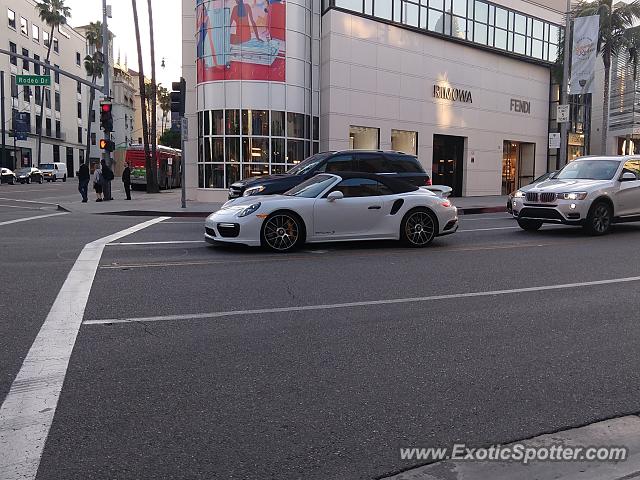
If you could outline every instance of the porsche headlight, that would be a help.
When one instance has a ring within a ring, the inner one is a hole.
[[[524,198],[526,195],[526,193],[522,191],[517,191],[514,196],[516,198]]]
[[[259,209],[261,205],[260,201],[257,203],[253,204],[240,211],[237,216],[240,217],[244,217],[253,213]]]
[[[243,196],[249,196],[256,195],[260,193],[265,190],[266,187],[264,185],[260,185],[255,187],[247,188],[243,194]]]
[[[566,200],[583,200],[587,197],[587,192],[569,192],[567,193],[561,193],[557,194],[557,198],[559,199]]]

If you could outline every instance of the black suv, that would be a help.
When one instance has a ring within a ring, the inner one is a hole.
[[[281,194],[319,173],[357,172],[385,174],[407,181],[417,186],[431,185],[431,180],[416,157],[404,153],[388,151],[376,151],[353,150],[349,151],[327,152],[315,154],[295,166],[285,174],[273,175],[247,178],[232,184],[229,190],[229,200],[245,195],[258,195]]]

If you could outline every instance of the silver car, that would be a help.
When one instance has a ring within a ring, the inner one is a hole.
[[[538,230],[545,223],[556,223],[582,226],[592,235],[602,235],[608,233],[614,223],[640,221],[640,157],[619,157],[587,157],[577,159],[565,166],[551,179],[515,193],[512,205],[512,212],[521,228],[528,231]]]

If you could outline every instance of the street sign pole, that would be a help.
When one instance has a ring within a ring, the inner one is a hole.
[[[181,204],[182,208],[186,208],[186,182],[185,147],[185,143],[188,139],[188,121],[186,117],[182,117],[181,120],[181,185],[182,189],[181,194]]]
[[[5,132],[6,128],[5,109],[5,99],[4,76],[4,71],[0,71],[0,93],[1,99],[0,103],[1,115],[0,121],[2,124],[1,140],[2,148],[0,162],[0,167],[5,167],[6,157],[6,136]]]
[[[560,103],[563,105],[568,105],[568,88],[569,66],[571,59],[571,0],[567,0],[565,22],[564,48],[563,65],[563,74]],[[569,122],[564,122],[560,124],[561,130],[561,137],[560,154],[557,159],[556,170],[567,164],[568,150],[568,130]]]
[[[102,44],[103,56],[103,79],[104,81],[103,94],[106,100],[110,100],[110,79],[109,75],[110,71],[109,58],[109,39],[108,20],[109,14],[106,0],[102,0],[103,10],[102,34],[103,40]],[[111,156],[108,149],[103,151],[103,158],[107,166],[111,168]],[[103,138],[107,142],[111,140],[110,132],[105,129]]]

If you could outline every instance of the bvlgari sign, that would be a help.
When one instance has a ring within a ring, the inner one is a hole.
[[[471,91],[457,88],[448,87],[444,86],[434,85],[433,88],[433,96],[434,98],[467,103],[473,103]]]

